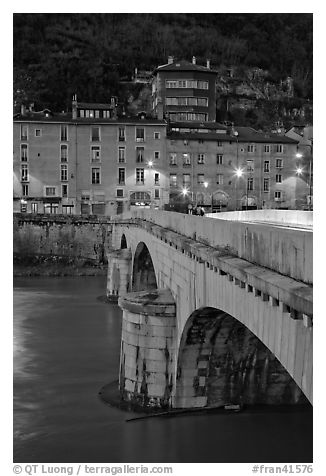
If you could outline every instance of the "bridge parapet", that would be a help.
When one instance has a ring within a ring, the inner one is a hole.
[[[222,247],[228,249],[230,254],[289,277],[309,284],[313,283],[313,236],[311,228],[287,227],[279,224],[266,222],[244,222],[237,220],[193,216],[172,212],[143,209],[124,215],[123,219],[130,219],[139,218],[150,222],[206,245],[216,248]]]

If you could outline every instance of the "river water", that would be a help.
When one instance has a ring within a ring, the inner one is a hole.
[[[121,312],[117,305],[102,302],[96,298],[105,294],[105,277],[60,278],[18,278],[14,280],[14,462],[57,463],[91,462],[95,463],[214,462],[288,462],[307,463],[312,461],[312,408],[294,408],[290,411],[283,408],[261,409],[233,414],[216,414],[186,415],[169,418],[153,418],[130,422],[125,421],[134,415],[106,405],[97,397],[101,386],[118,379],[121,321]]]

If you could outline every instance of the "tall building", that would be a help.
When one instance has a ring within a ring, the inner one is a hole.
[[[165,154],[166,121],[144,117],[116,119],[115,104],[98,104],[78,103],[74,97],[72,110],[72,114],[53,114],[47,110],[39,112],[25,111],[14,118],[13,137],[14,151],[14,210],[38,213],[106,214],[111,215],[136,206],[148,206],[163,208],[169,199],[168,184],[165,172]]]
[[[152,108],[155,115],[161,118],[168,118],[171,122],[186,121],[184,122],[197,121],[203,122],[216,120],[216,90],[215,85],[217,72],[211,69],[209,59],[206,66],[197,65],[195,56],[191,62],[183,61],[176,61],[170,56],[168,60],[168,64],[157,67],[153,73],[152,92]]]

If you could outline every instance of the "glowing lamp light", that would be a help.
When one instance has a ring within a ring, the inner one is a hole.
[[[242,176],[243,174],[243,173],[242,169],[238,168],[239,169],[236,169],[235,173],[238,178]]]
[[[185,197],[188,193],[188,190],[185,188],[182,189],[182,193]]]
[[[299,168],[296,169],[297,174],[300,175],[303,173],[303,169],[299,167]]]
[[[153,166],[153,161],[150,160],[148,163],[148,166],[151,167]]]
[[[208,182],[204,182],[204,187],[207,188],[208,186]]]
[[[296,153],[296,157],[298,158],[302,158],[304,156],[300,153]]]

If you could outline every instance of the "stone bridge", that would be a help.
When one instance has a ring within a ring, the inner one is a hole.
[[[223,213],[202,217],[152,210],[139,210],[111,221],[113,248],[108,251],[108,271],[107,294],[109,299],[118,299],[123,312],[119,386],[122,399],[145,406],[166,408],[212,407],[231,403],[295,403],[312,402],[312,367],[313,357],[312,334],[313,311],[312,284],[312,212],[266,210]]]

